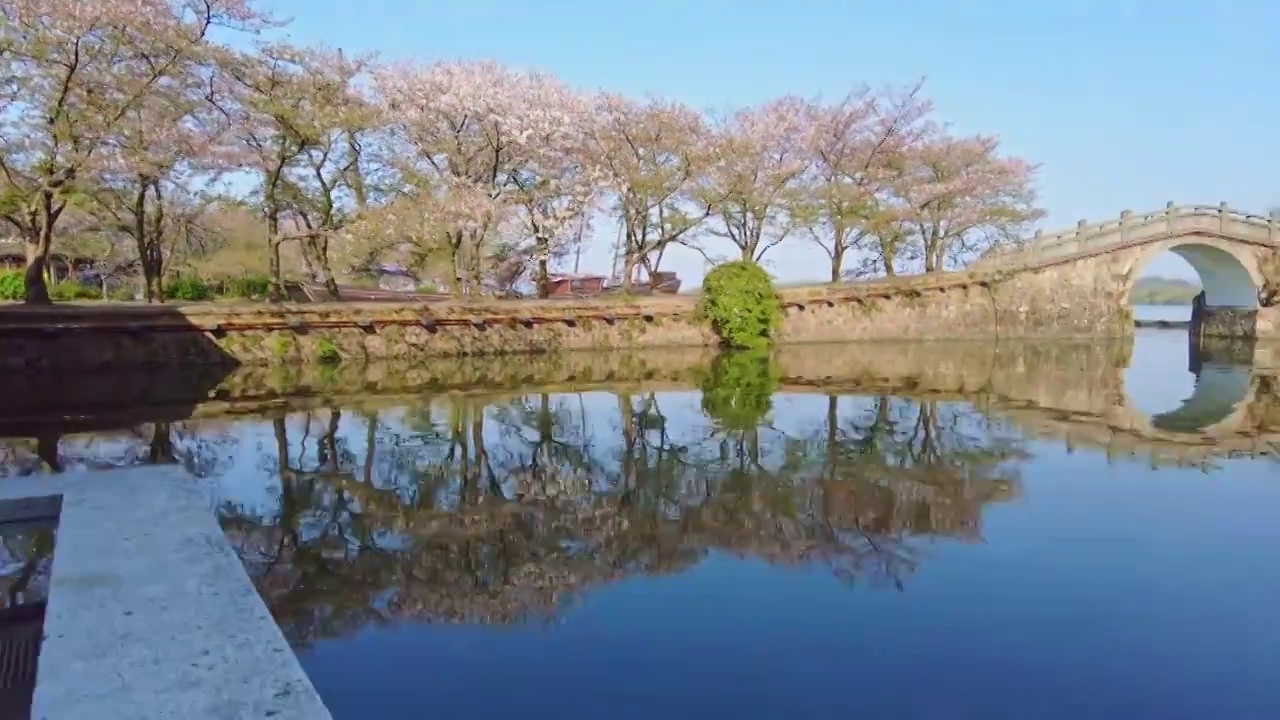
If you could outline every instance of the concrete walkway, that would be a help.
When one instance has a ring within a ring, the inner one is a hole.
[[[27,499],[18,504],[0,503],[0,514],[12,519],[56,512],[60,495],[61,508],[32,714],[38,720],[140,720],[145,718],[323,720],[331,718],[218,526],[207,487],[175,467],[148,467],[14,479],[0,481],[0,500]]]

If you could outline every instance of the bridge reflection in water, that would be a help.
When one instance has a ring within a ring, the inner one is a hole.
[[[1251,366],[1208,362],[1201,365],[1195,379],[1193,393],[1174,410],[1157,414],[1151,417],[1151,426],[1157,430],[1178,433],[1203,433],[1219,426],[1233,426],[1240,422],[1237,413],[1243,412],[1252,399],[1254,381]]]
[[[1241,439],[1262,441],[1264,450],[1272,445],[1268,431],[1276,428],[1276,379],[1280,372],[1276,365],[1276,346],[1263,343],[1261,347],[1254,341],[1191,337],[1187,343],[1188,371],[1193,379],[1191,392],[1175,409],[1145,414],[1129,396],[1125,404],[1136,409],[1127,426],[1145,428],[1151,436],[1173,437],[1179,435],[1193,436],[1203,443],[1214,444],[1221,440]],[[1148,333],[1149,352],[1173,354],[1179,350],[1180,340],[1174,333]]]
[[[821,566],[846,581],[902,587],[925,558],[929,539],[980,540],[984,508],[1020,495],[1021,471],[1040,441],[1164,465],[1202,465],[1240,454],[1274,458],[1280,437],[1280,411],[1273,349],[1248,345],[1191,345],[1175,369],[1198,377],[1193,393],[1175,410],[1150,415],[1137,408],[1124,387],[1131,339],[1099,344],[885,344],[784,347],[772,356],[717,356],[705,350],[434,362],[430,367],[242,368],[209,389],[209,378],[169,376],[171,403],[148,377],[153,406],[128,406],[129,380],[100,379],[95,397],[58,395],[58,378],[39,378],[1,388],[16,409],[1,425],[0,472],[11,474],[153,462],[176,463],[219,484],[225,529],[285,632],[296,646],[398,618],[503,623],[553,616],[584,589],[635,574],[679,573],[710,553],[725,552],[791,565]]]

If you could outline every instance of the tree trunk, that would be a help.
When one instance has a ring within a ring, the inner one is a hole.
[[[932,273],[942,271],[943,250],[944,246],[941,240],[937,239],[933,239],[925,241],[925,273]]]
[[[842,280],[843,259],[844,251],[838,244],[833,250],[831,261],[831,282],[836,283]]]
[[[471,260],[468,278],[468,294],[481,295],[483,291],[482,276],[482,259],[478,247],[477,247]]]
[[[272,232],[268,240],[268,258],[269,264],[268,269],[271,282],[268,291],[268,302],[279,303],[283,301],[285,294],[283,283],[280,253],[280,239],[278,235]]]
[[[337,282],[334,274],[332,270],[328,254],[328,240],[326,235],[316,240],[317,258],[320,270],[323,275],[325,287],[329,298],[336,301],[340,299],[340,294]]]
[[[49,266],[49,255],[52,243],[53,231],[53,222],[51,200],[46,194],[43,211],[39,216],[34,242],[29,237],[25,243],[26,266],[24,275],[25,291],[25,303],[30,304],[46,305],[51,303],[46,276]]]
[[[146,279],[147,286],[145,292],[148,302],[156,302],[163,303],[165,299],[161,277],[159,272],[149,275]]]
[[[548,257],[550,250],[550,244],[548,238],[540,236],[536,238],[537,252],[536,280],[537,286],[537,294],[539,298],[546,298],[550,296],[549,266]]]
[[[448,251],[450,260],[451,276],[448,281],[451,295],[456,296],[461,296],[462,292],[462,278],[460,250],[461,244],[461,237],[448,237]]]
[[[882,260],[884,272],[887,277],[892,277],[896,275],[895,264],[896,254],[893,250],[885,249],[882,252]]]
[[[45,278],[48,256],[48,244],[38,241],[25,243],[26,259],[26,264],[24,276],[25,294],[24,299],[27,304],[44,305],[52,304]]]
[[[641,263],[647,276],[648,282],[648,286],[652,289],[656,288],[659,282],[657,274],[658,270],[658,265],[653,259],[651,255],[646,255],[641,258]]]
[[[362,212],[368,208],[368,199],[361,164],[362,148],[354,130],[346,130],[345,135],[346,145],[352,159],[343,173],[352,192],[355,206],[358,212]]]
[[[926,245],[924,251],[924,273],[934,273],[938,272],[938,250],[936,246]]]
[[[635,256],[632,252],[627,252],[624,257],[623,290],[628,291],[632,288],[633,282],[633,277],[637,261]]]
[[[285,295],[283,285],[280,255],[280,235],[279,212],[274,195],[266,198],[267,214],[268,271],[271,283],[268,289],[267,298],[268,302],[279,303],[283,301]]]
[[[327,250],[327,241],[321,239],[318,233],[309,229],[306,236],[301,239],[302,255],[308,276],[314,281],[320,282],[326,288],[326,293],[331,300],[339,300],[339,290],[329,262]]]
[[[136,218],[136,224],[135,231],[139,233],[139,238],[136,242],[139,255],[139,261],[143,273],[144,299],[149,303],[156,302],[163,303],[165,299],[162,286],[163,268],[163,259],[158,238],[149,236],[145,222],[145,212],[140,211]]]
[[[46,305],[51,303],[46,275],[50,268],[49,257],[53,239],[54,225],[66,205],[65,200],[55,204],[54,190],[46,189],[40,193],[38,205],[27,208],[27,229],[29,233],[24,239],[25,243],[26,267],[24,275],[24,300],[27,304]],[[65,177],[70,180],[73,173]]]
[[[145,177],[139,177],[133,212],[134,225],[133,232],[140,265],[143,273],[144,298],[148,303],[164,301],[161,283],[163,269],[159,235],[162,218],[157,214],[148,224],[147,199],[148,188],[153,187],[153,182]],[[156,186],[157,202],[159,201],[158,188]]]

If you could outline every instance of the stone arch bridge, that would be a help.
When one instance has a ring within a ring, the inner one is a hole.
[[[1036,324],[1035,316],[1056,326],[1060,334],[1107,334],[1132,332],[1132,318],[1128,306],[1129,295],[1143,267],[1166,250],[1182,256],[1199,274],[1204,290],[1204,308],[1195,327],[1201,335],[1240,337],[1280,337],[1280,293],[1280,215],[1257,216],[1230,208],[1227,204],[1179,206],[1171,202],[1162,210],[1144,213],[1122,212],[1117,219],[1091,224],[1082,221],[1074,229],[1052,234],[1038,232],[1023,245],[986,255],[971,266],[973,271],[997,273],[1003,278],[998,284],[1002,300],[1003,326],[1022,327]]]

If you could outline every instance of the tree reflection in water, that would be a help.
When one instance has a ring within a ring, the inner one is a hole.
[[[747,391],[724,390],[733,412],[708,418],[685,393],[626,392],[524,396],[501,400],[462,394],[430,399],[413,408],[362,413],[336,409],[271,419],[273,442],[261,444],[262,466],[279,479],[275,508],[228,502],[222,510],[225,529],[274,615],[296,646],[387,621],[511,623],[548,620],[583,591],[631,575],[681,572],[715,550],[782,564],[824,566],[848,582],[863,580],[900,588],[922,558],[921,542],[933,537],[976,539],[982,505],[1010,497],[1017,489],[1015,437],[967,405],[889,398],[825,398],[825,413],[814,406],[812,429],[785,433],[769,425],[767,387],[763,405]],[[701,405],[714,416],[716,400]]]
[[[588,392],[535,393],[512,396],[458,392],[432,397],[307,405],[308,410],[166,421],[65,436],[52,469],[35,440],[15,438],[0,443],[0,475],[156,463],[175,464],[222,487],[224,527],[264,598],[291,640],[299,646],[387,621],[514,623],[551,619],[584,591],[628,576],[682,572],[713,552],[756,558],[772,563],[823,568],[847,581],[902,588],[934,538],[976,539],[983,505],[1010,497],[1018,490],[1019,435],[979,406],[895,397],[778,393],[780,373],[766,354],[721,355],[700,377],[699,393],[617,385]],[[8,547],[18,568],[43,567],[46,547]]]

